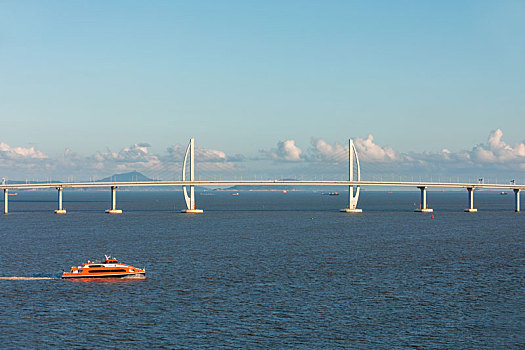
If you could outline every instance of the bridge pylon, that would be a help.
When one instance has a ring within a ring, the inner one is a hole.
[[[195,169],[194,146],[194,138],[191,138],[186,151],[183,164],[182,171],[182,181],[186,181],[186,166],[188,159],[189,154],[190,176],[189,182],[195,181]],[[186,209],[181,210],[182,213],[203,213],[203,209],[196,209],[195,204],[195,200],[194,185],[190,185],[190,195],[188,195],[187,190],[187,186],[183,185],[182,187],[186,205]]]
[[[355,186],[356,188],[354,195],[354,185],[350,185],[349,188],[348,203],[346,208],[340,210],[340,212],[353,213],[361,213],[362,209],[357,208],[358,199],[359,197],[360,187],[359,185]],[[349,139],[349,181],[354,181],[354,156],[356,161],[357,169],[357,181],[361,181],[360,172],[360,167],[356,149],[352,140],[353,139]]]

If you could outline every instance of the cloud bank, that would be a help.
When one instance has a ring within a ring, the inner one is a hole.
[[[523,165],[525,161],[525,143],[520,143],[512,147],[502,140],[503,133],[501,128],[490,132],[487,143],[481,143],[466,151],[453,152],[446,148],[437,153],[399,153],[389,146],[382,146],[375,143],[373,135],[369,135],[365,138],[358,137],[353,140],[361,161],[382,163],[395,162],[406,163],[415,162],[415,163],[440,161],[445,162],[459,162],[463,164],[467,161],[470,165],[481,164],[494,164]],[[261,151],[272,159],[283,161],[292,161],[323,162],[332,163],[347,162],[349,145],[342,145],[338,143],[331,144],[322,139],[312,138],[311,146],[305,153],[298,147],[293,139],[277,142],[277,148],[270,151]]]
[[[319,138],[312,138],[310,147],[305,152],[295,144],[295,140],[291,140],[281,141],[277,143],[277,147],[269,151],[260,151],[270,159],[294,162],[300,161],[326,163],[346,163],[348,159],[348,144],[343,145],[338,143],[331,144],[324,140]],[[357,137],[354,141],[360,160],[376,162],[388,162],[398,160],[399,156],[390,146],[383,147],[375,143],[373,135],[369,134],[367,138],[363,138]]]
[[[34,147],[29,148],[17,147],[11,147],[7,144],[3,142],[0,142],[0,160],[14,160],[37,159],[45,159],[49,157],[41,152],[34,149]]]
[[[0,176],[19,179],[30,177],[64,179],[73,176],[77,179],[101,178],[117,173],[132,171],[138,171],[150,177],[166,179],[180,179],[181,166],[186,149],[185,145],[178,144],[170,147],[162,154],[152,153],[150,143],[137,143],[116,151],[107,150],[88,155],[81,155],[68,148],[58,157],[49,156],[34,148],[14,147],[0,141]],[[508,176],[523,176],[525,168],[525,143],[521,142],[512,146],[503,141],[503,133],[500,128],[490,132],[486,141],[478,144],[467,150],[452,151],[445,145],[440,152],[400,153],[389,146],[378,144],[372,135],[354,138],[363,172],[370,179],[387,173],[396,175],[439,174],[454,176],[458,174],[468,174],[474,177],[486,173],[512,174]],[[262,157],[251,157],[240,154],[228,154],[221,150],[196,147],[195,151],[197,172],[202,178],[213,178],[221,175],[225,178],[238,178],[243,175],[248,176],[265,174],[269,177],[277,178],[281,174],[297,174],[307,178],[319,178],[324,174],[332,173],[339,178],[345,175],[348,158],[348,144],[332,143],[320,138],[312,138],[309,145],[302,147],[293,139],[278,141],[273,149],[259,151]]]
[[[138,143],[123,148],[118,151],[98,151],[90,155],[82,155],[67,147],[62,155],[53,158],[33,148],[12,147],[0,141],[0,176],[16,180],[31,179],[37,180],[50,179],[69,179],[86,180],[103,178],[113,174],[134,171],[138,171],[152,178],[171,179],[176,179],[180,177],[181,167],[186,149],[184,145],[175,145],[168,148],[165,154],[155,154],[150,151],[151,145],[147,143]],[[229,156],[224,151],[196,147],[195,152],[197,170],[201,172],[219,172],[235,171],[238,163],[244,162],[245,156],[237,154]]]
[[[525,143],[521,142],[512,146],[503,141],[503,133],[500,128],[490,132],[486,142],[478,144],[467,150],[453,151],[446,147],[438,152],[411,152],[407,153],[397,152],[390,146],[378,144],[370,133],[366,138],[358,137],[353,140],[362,166],[362,173],[369,179],[379,179],[386,178],[400,180],[400,175],[406,181],[419,177],[427,179],[440,177],[445,178],[460,178],[466,181],[470,177],[493,176],[493,182],[498,178],[503,181],[507,177],[525,180]],[[278,160],[281,164],[286,161],[292,166],[301,160],[301,168],[295,167],[295,171],[308,172],[308,164],[311,168],[309,173],[318,174],[332,172],[336,179],[336,174],[343,175],[348,163],[348,144],[331,143],[319,138],[312,138],[310,146],[303,151],[293,139],[277,142],[277,148],[260,152],[267,156],[267,160]],[[289,147],[283,145],[293,145],[293,149]]]

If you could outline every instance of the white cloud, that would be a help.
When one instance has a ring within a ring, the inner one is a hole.
[[[37,150],[33,147],[28,148],[20,147],[12,147],[3,142],[0,142],[0,177],[4,177],[9,178],[15,175],[22,179],[33,176],[36,174],[48,173],[52,159],[42,152]],[[21,176],[17,174],[23,174]]]
[[[354,143],[358,153],[360,159],[364,161],[394,161],[399,159],[399,157],[396,153],[390,146],[382,147],[375,143],[373,135],[369,134],[367,138],[365,139],[359,137],[354,140]]]
[[[27,148],[19,147],[11,147],[7,144],[3,142],[0,142],[0,159],[22,160],[23,159],[45,159],[49,157],[40,151],[36,151],[34,147]]]
[[[286,140],[285,142],[281,141],[277,143],[277,148],[272,150],[268,152],[263,151],[263,153],[266,153],[271,159],[283,161],[289,161],[293,162],[302,161],[303,159],[300,155],[304,152],[300,148],[295,145],[295,140]]]
[[[205,161],[222,162],[226,161],[226,156],[225,152],[217,150],[209,149],[203,149],[199,148],[196,153],[195,155],[196,159],[202,159]]]
[[[148,148],[152,146],[146,143],[139,143],[131,146],[123,148],[118,152],[113,152],[109,150],[105,152],[98,152],[90,156],[85,157],[81,160],[84,162],[84,167],[88,169],[99,170],[118,171],[122,172],[127,171],[143,171],[162,167],[162,162],[157,155],[150,153]],[[75,154],[74,158],[71,154],[63,159],[70,161],[78,161],[79,157]]]
[[[494,163],[517,162],[521,164],[525,163],[525,143],[520,143],[512,147],[505,143],[502,139],[503,133],[501,129],[496,129],[490,133],[487,144],[482,144],[475,146],[471,152],[471,156],[473,160],[484,163]]]
[[[204,174],[215,173],[234,172],[239,170],[239,163],[245,161],[245,157],[239,154],[233,155],[227,155],[224,151],[199,147],[195,147],[196,171]],[[179,145],[170,146],[167,150],[167,155],[160,157],[165,164],[171,163],[175,168],[180,169],[183,161],[187,146]]]
[[[210,149],[198,147],[195,147],[195,157],[198,162],[210,162],[214,163],[229,162],[242,162],[247,158],[243,155],[239,154],[232,155],[228,155],[224,152],[220,150]],[[166,156],[162,157],[163,161],[180,162],[183,160],[186,150],[186,146],[180,145],[174,145],[167,149],[168,154]]]
[[[152,147],[150,145],[145,143],[135,144],[127,148],[123,148],[117,155],[116,159],[118,162],[129,163],[135,164],[138,163],[144,164],[144,166],[152,166],[160,164],[160,161],[157,155],[149,153],[148,147]]]
[[[348,145],[344,146],[338,143],[332,145],[321,139],[312,138],[311,142],[312,146],[309,151],[308,159],[313,161],[322,162],[326,162],[337,163],[346,162],[348,158]]]
[[[399,160],[399,156],[390,146],[383,147],[375,143],[373,135],[370,134],[366,139],[358,137],[353,140],[358,153],[359,159],[363,161],[382,162],[388,162],[396,160]],[[346,162],[348,158],[348,145],[344,146],[338,143],[332,145],[321,139],[313,139],[312,142],[313,148],[310,149],[309,159],[317,161],[330,162],[335,163]]]

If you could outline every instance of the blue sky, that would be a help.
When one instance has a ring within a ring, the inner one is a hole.
[[[275,171],[293,166],[297,172],[316,173],[303,167],[317,156],[316,141],[321,140],[335,149],[350,137],[366,140],[371,135],[376,146],[430,162],[444,149],[456,155],[475,152],[477,146],[492,152],[482,164],[473,155],[468,167],[484,167],[484,171],[523,174],[525,161],[521,151],[525,136],[525,1],[85,1],[0,1],[0,170],[10,176],[63,176],[85,174],[80,164],[101,155],[138,152],[135,158],[156,156],[161,161],[193,135],[201,148],[225,155],[220,161],[236,160],[232,165],[260,161],[253,172],[260,173],[271,165]],[[91,166],[93,177],[139,165],[120,166],[103,163]],[[303,153],[294,159],[283,153],[288,140]],[[500,145],[491,150],[489,136],[501,129]],[[496,153],[508,146],[512,155],[498,158]],[[75,167],[68,165],[73,154],[77,160]],[[448,173],[460,172],[455,164]]]

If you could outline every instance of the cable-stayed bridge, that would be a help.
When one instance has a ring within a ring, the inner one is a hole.
[[[479,189],[513,190],[515,196],[514,203],[515,212],[520,212],[520,192],[525,189],[525,185],[518,185],[514,183],[506,184],[471,183],[458,182],[398,181],[378,181],[362,180],[358,156],[353,142],[349,139],[349,175],[348,180],[231,180],[195,180],[195,168],[194,141],[192,137],[187,147],[182,168],[182,180],[170,181],[88,182],[48,183],[22,184],[7,184],[3,180],[0,189],[4,189],[4,214],[8,214],[9,190],[24,189],[46,189],[55,188],[58,192],[58,207],[55,213],[64,215],[67,211],[63,207],[63,190],[70,188],[102,188],[106,187],[111,189],[111,207],[105,213],[116,214],[122,213],[122,209],[117,209],[116,192],[119,187],[159,187],[182,186],[186,207],[182,212],[187,213],[202,213],[204,209],[197,209],[195,199],[195,186],[219,187],[240,185],[247,186],[348,186],[348,200],[347,207],[340,210],[341,212],[354,213],[359,213],[363,210],[357,207],[361,187],[369,186],[380,187],[409,187],[418,188],[421,192],[421,203],[416,212],[433,212],[433,209],[427,206],[427,188],[451,188],[466,189],[468,193],[468,207],[464,212],[476,212],[477,210],[474,206],[474,190]],[[188,164],[189,166],[189,179],[187,176]]]

